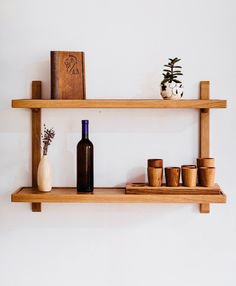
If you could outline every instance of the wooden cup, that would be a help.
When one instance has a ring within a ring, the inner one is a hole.
[[[183,165],[181,166],[182,174],[182,178],[183,186],[190,187],[196,187],[197,177],[197,169],[196,165]]]
[[[197,164],[198,168],[203,167],[215,167],[215,159],[213,158],[197,158]]]
[[[148,167],[148,180],[149,186],[156,187],[160,187],[162,184],[162,179],[163,175],[162,177],[163,172],[162,168],[160,168]]]
[[[186,168],[184,167],[193,168],[198,168],[196,167],[198,166],[194,165],[188,164],[190,165],[182,165],[181,168]]]
[[[148,159],[148,167],[163,168],[163,160],[161,159]]]
[[[215,183],[215,167],[200,167],[198,171],[199,178],[199,182],[201,186],[208,187],[213,187]]]
[[[179,186],[180,174],[180,168],[178,167],[166,167],[165,169],[166,185],[166,186],[173,187],[177,187]]]

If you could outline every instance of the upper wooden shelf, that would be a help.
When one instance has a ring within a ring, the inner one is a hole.
[[[104,99],[92,100],[60,100],[26,99],[19,99],[15,100],[12,100],[12,107],[15,108],[78,108],[193,108],[197,109],[214,108],[226,108],[227,104],[227,100],[202,100],[198,99],[192,100],[158,100],[146,99],[142,100],[136,99],[118,99],[108,100]]]

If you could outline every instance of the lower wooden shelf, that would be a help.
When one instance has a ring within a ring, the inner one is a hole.
[[[166,193],[154,194],[126,194],[126,188],[95,188],[94,193],[86,194],[79,194],[76,192],[76,188],[70,187],[54,187],[51,192],[47,193],[38,192],[37,188],[27,187],[22,187],[12,194],[11,199],[12,202],[46,203],[196,203],[202,205],[206,205],[212,203],[226,203],[226,195],[221,191],[219,186],[215,184],[215,189],[219,192],[207,192],[207,188],[202,188],[202,193],[197,190],[195,194],[193,190],[188,193],[184,187],[179,187],[177,194],[176,191],[176,187],[174,193],[170,188],[164,187]],[[201,211],[201,207],[200,212],[208,212],[206,211]]]

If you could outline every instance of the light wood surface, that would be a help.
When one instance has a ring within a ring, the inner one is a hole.
[[[158,187],[162,185],[163,172],[163,168],[148,167],[147,170],[148,168],[147,174],[148,172],[148,181],[150,186]]]
[[[206,158],[210,156],[210,110],[208,109],[200,109],[200,132],[199,157],[202,158]],[[210,96],[210,82],[208,81],[201,81],[200,84],[200,100],[209,100]],[[200,212],[207,213],[207,211],[210,212],[210,206],[208,205],[200,205]]]
[[[85,58],[84,52],[78,51],[51,51],[51,99],[85,99],[85,87],[84,66],[84,56]]]
[[[129,99],[124,100],[120,99],[108,100],[103,99],[93,100],[42,100],[19,99],[15,100],[12,100],[12,107],[15,108],[198,108],[226,108],[226,100],[152,100],[147,99],[143,100],[133,99]]]
[[[166,167],[165,170],[166,185],[170,187],[178,187],[180,183],[180,168],[178,167]]]
[[[208,186],[213,186],[215,182],[215,167],[201,167],[198,169],[199,175],[199,182],[201,186],[210,187]]]
[[[210,213],[210,204],[200,204],[200,213]]]
[[[150,186],[146,183],[128,183],[126,186],[126,194],[157,194],[161,195],[172,194],[178,194],[183,195],[181,194],[190,195],[218,195],[222,192],[218,184],[216,184],[212,187],[204,187],[200,186],[190,187],[183,186],[182,184],[178,187],[169,187],[164,184],[163,183],[161,187],[152,187]]]
[[[32,109],[32,161],[32,185],[33,187],[37,187],[37,173],[38,167],[41,157],[41,109]],[[32,84],[32,98],[33,100],[42,98],[41,97],[41,81],[33,81]],[[40,212],[41,210],[41,204],[39,203],[33,203],[32,206],[32,211],[35,212]]]
[[[191,187],[196,187],[197,177],[197,169],[196,167],[186,166],[181,168],[182,176],[182,181],[184,186]]]
[[[146,194],[142,195],[132,194],[125,194],[125,188],[95,188],[94,193],[90,194],[77,194],[76,188],[63,187],[59,188],[53,188],[51,192],[47,193],[42,193],[31,187],[23,187],[18,190],[12,194],[12,202],[29,202],[52,203],[226,203],[226,196],[221,192],[218,194],[163,194],[159,195],[153,194]]]
[[[147,166],[150,167],[159,168],[163,168],[163,159],[148,159],[147,162]]]
[[[210,140],[209,136],[210,132],[210,110],[205,108],[200,110],[200,152],[199,157],[201,158],[205,158],[209,157]],[[210,85],[209,81],[204,81],[200,82],[200,99],[203,100],[209,100],[210,94]]]
[[[197,158],[197,164],[198,168],[201,167],[215,167],[215,159],[213,158]]]

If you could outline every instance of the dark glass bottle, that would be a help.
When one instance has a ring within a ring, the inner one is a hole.
[[[91,141],[89,140],[88,135],[88,127],[89,121],[87,120],[82,120],[82,138],[77,145],[77,192],[93,192],[94,184],[94,179],[93,160],[93,145]]]

